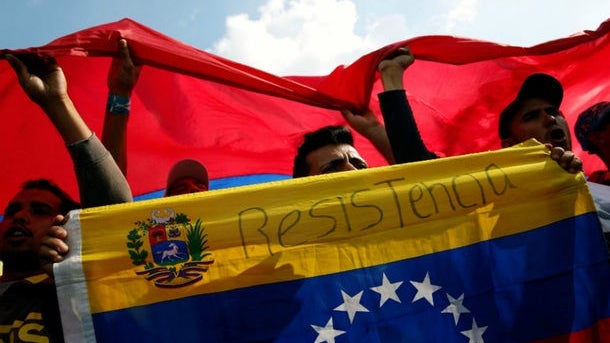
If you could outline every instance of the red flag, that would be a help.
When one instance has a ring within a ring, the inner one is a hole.
[[[368,106],[380,114],[376,94],[383,89],[375,72],[377,63],[399,46],[409,45],[417,60],[405,73],[405,87],[423,138],[430,149],[448,156],[496,149],[500,147],[497,132],[498,113],[512,100],[525,77],[534,72],[548,72],[564,83],[565,95],[561,108],[572,127],[578,113],[595,102],[610,99],[610,69],[603,67],[610,56],[610,21],[604,22],[598,29],[527,48],[500,45],[476,40],[444,36],[423,36],[395,43],[365,55],[347,67],[339,66],[328,76],[312,77],[280,77],[191,47],[128,19],[69,34],[41,47],[18,50],[55,56],[66,74],[69,92],[77,108],[90,127],[100,136],[106,100],[106,78],[112,54],[116,54],[118,37],[126,38],[134,54],[145,64],[133,94],[128,134],[128,178],[135,196],[161,189],[170,166],[179,159],[188,157],[200,159],[208,168],[211,179],[265,173],[290,175],[294,154],[304,132],[344,122],[337,109],[344,107],[360,108]],[[7,62],[0,59],[0,136],[2,176],[0,180],[0,203],[5,204],[24,180],[41,177],[50,177],[76,197],[76,184],[71,162],[59,136],[44,115],[24,94]],[[356,146],[372,166],[384,165],[384,161],[368,142],[357,135]],[[573,150],[584,160],[586,172],[603,167],[597,158],[582,152],[574,137]]]

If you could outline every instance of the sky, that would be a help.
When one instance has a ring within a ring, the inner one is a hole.
[[[483,40],[504,44],[527,47],[568,36],[584,30],[594,30],[604,21],[610,18],[610,0],[485,0],[224,0],[1,0],[0,7],[0,48],[13,49],[40,46],[62,36],[90,27],[119,20],[127,17],[151,28],[202,50],[279,75],[326,75],[339,65],[351,63],[360,56],[394,42],[425,35],[451,35]]]

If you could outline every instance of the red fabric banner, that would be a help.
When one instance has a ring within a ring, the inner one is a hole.
[[[116,54],[118,37],[126,38],[133,52],[145,65],[133,94],[128,136],[128,179],[135,196],[162,189],[168,170],[175,161],[188,157],[199,159],[207,166],[211,179],[264,173],[291,174],[292,160],[303,133],[327,125],[344,123],[337,109],[342,107],[361,108],[369,106],[379,115],[379,107],[376,94],[382,90],[375,66],[398,46],[409,45],[417,60],[405,73],[405,87],[423,138],[429,148],[447,156],[498,149],[497,126],[498,114],[514,97],[522,81],[533,72],[548,72],[564,83],[565,95],[561,108],[572,128],[578,114],[593,103],[610,99],[610,70],[604,66],[610,57],[610,21],[603,22],[596,31],[588,31],[528,48],[500,45],[489,42],[446,36],[424,36],[397,42],[365,55],[349,66],[339,66],[330,75],[281,77],[196,49],[128,19],[124,19],[64,36],[44,46],[13,51],[17,53],[27,51],[54,56],[66,74],[70,96],[88,124],[100,137],[106,100],[106,78],[112,54]],[[15,75],[5,60],[0,60],[0,164],[2,168],[0,203],[5,204],[24,180],[41,177],[51,178],[77,197],[76,184],[70,160],[58,134],[37,106],[30,102],[18,85]],[[384,161],[368,142],[357,135],[356,146],[372,166],[385,165]],[[603,167],[597,158],[582,152],[573,136],[573,150],[585,161],[585,172]]]

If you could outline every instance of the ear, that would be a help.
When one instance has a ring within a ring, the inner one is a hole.
[[[502,139],[501,142],[502,148],[505,148],[510,147],[514,145],[519,143],[520,142],[515,142],[517,141],[513,138],[504,138],[506,139]]]

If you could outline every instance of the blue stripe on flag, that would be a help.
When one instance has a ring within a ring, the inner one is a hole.
[[[291,176],[279,174],[256,174],[254,175],[247,175],[232,177],[222,178],[210,180],[210,190],[229,188],[235,187],[269,182],[282,180],[291,178]],[[140,195],[134,197],[135,201],[145,200],[164,197],[163,196],[165,189],[160,190]]]

